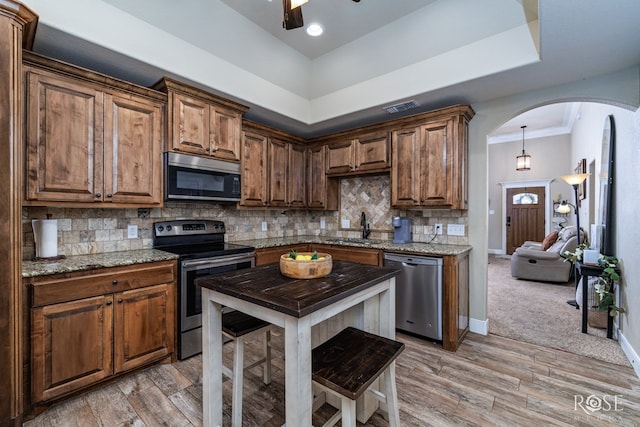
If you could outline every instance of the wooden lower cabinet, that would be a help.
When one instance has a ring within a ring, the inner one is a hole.
[[[298,252],[302,252],[309,251],[309,244],[296,244],[294,245],[290,245],[274,247],[262,248],[256,249],[256,266],[260,266],[274,263],[279,262],[281,255],[288,253],[293,250],[295,250]]]
[[[469,330],[469,253],[465,253],[457,256],[447,256],[443,257],[443,307],[442,311],[443,319],[443,348],[452,351],[456,351],[458,347],[465,337]]]
[[[32,327],[31,332],[32,354],[32,400],[36,402],[48,400],[92,384],[111,375],[113,370],[113,358],[112,354],[113,342],[113,299],[110,295],[91,298],[41,307],[32,309]]]
[[[175,345],[175,260],[136,266],[101,269],[95,274],[85,272],[35,278],[31,284],[34,304],[31,309],[31,404],[49,401],[63,396],[124,372],[173,356]],[[112,292],[95,295],[83,295],[107,286]]]
[[[328,253],[332,256],[332,261],[344,261],[376,266],[382,266],[382,251],[376,249],[372,249],[356,247],[350,247],[335,245],[311,244],[311,250]]]

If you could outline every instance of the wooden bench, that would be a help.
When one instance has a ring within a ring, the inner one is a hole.
[[[263,364],[263,382],[270,385],[271,379],[271,344],[270,323],[259,319],[239,311],[231,311],[223,313],[222,318],[222,331],[224,336],[235,342],[233,369],[223,366],[223,373],[232,380],[232,426],[242,427],[242,408],[243,376],[244,370]],[[264,352],[262,358],[244,367],[244,341],[264,333],[263,347],[264,345]]]
[[[341,409],[323,425],[332,426],[341,418],[343,427],[350,426],[356,427],[356,399],[362,395],[367,389],[387,406],[389,423],[391,427],[399,426],[399,414],[395,381],[395,360],[404,349],[405,345],[396,341],[350,327],[348,327],[327,341],[312,350],[312,378],[314,382],[321,390],[338,395],[341,400]],[[384,394],[368,388],[382,374],[384,374],[383,388]]]

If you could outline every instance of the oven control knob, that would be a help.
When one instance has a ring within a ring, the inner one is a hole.
[[[171,225],[168,225],[166,228],[167,231],[171,231],[172,227]]]
[[[160,232],[162,232],[164,230],[164,226],[160,226],[156,229]]]

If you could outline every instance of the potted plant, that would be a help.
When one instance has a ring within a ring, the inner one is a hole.
[[[603,270],[599,278],[598,282],[594,287],[597,296],[596,301],[598,304],[598,310],[603,311],[608,310],[610,316],[613,317],[620,313],[624,313],[625,309],[615,305],[615,295],[613,291],[613,284],[621,278],[617,272],[618,259],[613,256],[601,256],[598,260],[598,264]]]
[[[614,283],[620,279],[617,269],[619,261],[615,256],[603,256],[602,254],[598,260],[598,265],[603,269],[594,288],[596,294],[595,301],[598,311],[608,311],[609,316],[613,317],[620,313],[625,313],[624,308],[618,307],[615,303],[615,295],[613,289]],[[575,262],[582,262],[584,250],[588,248],[588,243],[583,243],[578,246],[574,252],[566,251],[561,255],[565,260]]]

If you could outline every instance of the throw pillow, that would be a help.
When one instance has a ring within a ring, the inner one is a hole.
[[[556,241],[558,237],[558,233],[559,232],[555,231],[553,232],[548,234],[544,239],[541,246],[541,249],[545,251],[551,247]]]

